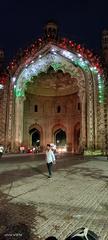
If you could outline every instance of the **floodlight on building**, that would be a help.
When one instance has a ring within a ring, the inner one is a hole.
[[[0,89],[1,91],[4,87],[3,84],[0,84]]]
[[[78,57],[82,57],[82,55],[78,53]]]
[[[12,80],[13,84],[16,80],[16,77],[13,77]]]

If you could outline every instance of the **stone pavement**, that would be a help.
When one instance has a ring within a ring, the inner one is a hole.
[[[68,156],[61,159],[60,157],[54,167],[53,177],[50,179],[47,178],[47,171],[46,166],[43,160],[37,161],[34,160],[25,162],[8,162],[8,161],[0,163],[0,178],[1,190],[8,198],[11,210],[11,215],[10,222],[13,215],[14,215],[14,222],[19,215],[20,220],[28,223],[31,221],[31,227],[35,236],[34,240],[39,238],[43,240],[52,234],[60,240],[64,239],[72,232],[81,227],[87,227],[101,237],[102,240],[108,240],[108,161],[103,159],[91,158],[86,160],[69,157]]]

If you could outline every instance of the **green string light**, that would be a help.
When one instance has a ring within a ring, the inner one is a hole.
[[[83,69],[84,71],[88,72],[89,70],[90,69],[93,74],[96,74],[100,76],[98,76],[98,95],[99,103],[103,103],[104,101],[104,83],[103,76],[99,75],[96,67],[92,67],[92,65],[90,68],[90,63],[88,62],[87,64],[86,60],[81,57],[80,58],[74,59],[71,60],[72,64],[73,64],[77,67],[79,67]],[[23,88],[21,89],[17,89],[17,86],[14,90],[14,94],[15,92],[16,97],[23,97],[25,94],[24,90],[27,89],[28,85],[35,80],[36,80],[36,76],[31,76],[31,78],[29,79],[25,79]],[[54,63],[51,63],[51,67],[56,71],[60,70],[67,71],[67,70],[66,66],[59,62],[60,63],[56,62],[52,62]],[[71,70],[70,68],[70,72],[68,68],[68,71],[71,75]],[[40,71],[38,75],[43,72],[44,71]]]

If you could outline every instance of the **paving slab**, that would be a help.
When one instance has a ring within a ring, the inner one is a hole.
[[[31,227],[35,236],[37,236],[44,240],[47,236],[53,235],[61,240],[66,238],[67,236],[78,228],[83,227],[87,227],[101,237],[100,239],[104,240],[108,240],[108,162],[101,159],[90,158],[86,161],[80,159],[80,161],[76,163],[73,159],[69,158],[69,164],[64,163],[66,162],[68,157],[64,158],[65,159],[58,160],[53,170],[53,177],[50,179],[48,179],[47,174],[47,170],[44,162],[35,162],[26,163],[24,162],[17,164],[13,167],[12,163],[7,163],[8,165],[2,163],[1,166],[2,172],[1,170],[0,174],[5,174],[5,171],[12,174],[16,174],[13,179],[11,175],[11,180],[5,182],[1,184],[1,190],[4,194],[8,194],[8,198],[12,205],[13,204],[24,205],[29,207],[32,206],[36,209],[36,214],[34,217],[33,224]]]

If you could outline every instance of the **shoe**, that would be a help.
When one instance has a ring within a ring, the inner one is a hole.
[[[48,177],[49,178],[51,178],[50,174]]]

